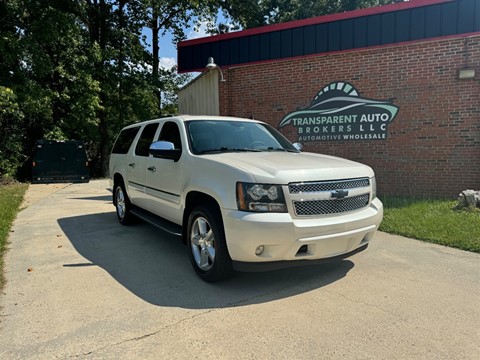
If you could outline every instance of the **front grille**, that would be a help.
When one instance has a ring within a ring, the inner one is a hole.
[[[370,194],[368,193],[362,195],[341,199],[306,201],[294,201],[295,212],[297,216],[306,216],[332,214],[346,212],[356,210],[368,206],[369,202]]]
[[[355,179],[344,180],[334,181],[311,182],[305,183],[297,183],[289,184],[289,192],[292,194],[329,191],[341,189],[349,189],[363,187],[368,187],[370,184],[369,178],[359,178]]]

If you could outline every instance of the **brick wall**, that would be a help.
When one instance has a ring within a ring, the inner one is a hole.
[[[446,38],[430,41],[370,49],[329,54],[231,68],[224,71],[226,82],[220,84],[220,114],[256,118],[267,122],[276,127],[284,116],[292,111],[307,107],[321,88],[333,81],[348,81],[357,89],[362,97],[383,100],[391,100],[400,109],[395,119],[388,127],[388,139],[369,141],[364,140],[307,142],[303,150],[334,155],[362,162],[372,167],[376,171],[379,193],[405,195],[455,197],[464,189],[480,189],[480,34],[467,37]],[[458,80],[458,70],[466,66],[476,69],[476,79]],[[297,139],[296,129],[290,125],[280,130],[292,141]]]

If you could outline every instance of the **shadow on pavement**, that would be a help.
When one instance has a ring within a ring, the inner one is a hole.
[[[178,238],[165,233],[150,225],[142,223],[126,227],[118,223],[114,212],[96,214],[58,219],[59,224],[64,232],[75,248],[88,262],[83,259],[76,264],[63,264],[72,271],[87,266],[100,266],[124,287],[143,300],[155,305],[197,309],[223,308],[268,302],[296,295],[320,288],[343,278],[355,265],[347,259],[335,263],[309,266],[262,273],[236,273],[234,277],[226,281],[213,284],[206,283],[197,277],[189,261],[186,248]]]

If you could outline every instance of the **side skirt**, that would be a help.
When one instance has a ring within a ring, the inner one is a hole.
[[[147,211],[137,207],[133,207],[130,212],[135,216],[146,222],[159,228],[164,231],[176,236],[182,237],[182,226],[178,225],[167,220],[157,216]]]

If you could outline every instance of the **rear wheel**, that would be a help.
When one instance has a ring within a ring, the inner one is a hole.
[[[218,211],[207,207],[199,206],[193,210],[189,217],[187,232],[187,244],[190,260],[197,274],[204,280],[208,282],[213,282],[222,280],[231,276],[233,272],[232,267],[232,261],[228,253],[221,216]]]
[[[122,225],[127,225],[131,223],[133,215],[130,213],[131,205],[130,201],[123,185],[124,184],[116,184],[114,190],[116,212],[118,220]]]

